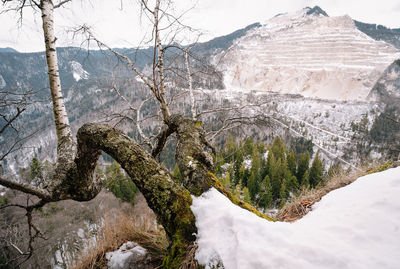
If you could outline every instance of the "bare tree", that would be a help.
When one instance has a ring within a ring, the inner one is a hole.
[[[166,8],[172,3],[166,1],[163,7],[161,0],[156,0],[153,8],[146,0],[140,0],[142,11],[150,20],[153,26],[152,39],[154,50],[151,72],[149,76],[143,73],[131,59],[97,39],[87,26],[80,28],[92,40],[96,41],[98,45],[109,50],[125,62],[140,77],[159,104],[163,126],[160,132],[155,138],[151,154],[136,142],[120,131],[106,125],[91,123],[84,124],[78,131],[76,141],[73,139],[61,89],[58,69],[53,21],[53,10],[69,1],[60,1],[57,5],[51,0],[29,1],[18,1],[17,11],[31,5],[41,11],[46,50],[46,56],[57,138],[57,159],[54,173],[41,188],[1,176],[0,181],[1,185],[36,196],[39,201],[25,206],[15,205],[27,209],[28,223],[32,223],[30,212],[35,208],[40,207],[48,203],[68,199],[79,201],[87,201],[93,199],[101,190],[101,180],[94,175],[95,166],[102,151],[110,155],[122,166],[146,199],[149,206],[156,214],[170,240],[169,254],[162,265],[169,268],[178,268],[186,254],[192,250],[196,235],[195,217],[190,208],[192,201],[191,195],[200,195],[213,186],[241,206],[251,210],[251,206],[237,200],[219,184],[212,172],[213,164],[212,156],[206,149],[211,147],[206,138],[202,123],[194,117],[194,102],[192,102],[192,114],[189,118],[181,114],[172,114],[167,100],[168,88],[165,78],[164,56],[168,47],[162,44],[162,33],[165,29],[160,25],[163,19],[172,24],[178,22],[178,18],[168,13]],[[183,177],[183,183],[173,177],[165,167],[155,159],[163,149],[168,138],[174,133],[177,141],[175,158]],[[33,241],[41,233],[31,224],[33,230],[31,237]],[[186,51],[186,66],[191,86],[189,64]],[[138,114],[136,121],[140,119],[140,106]],[[6,4],[12,1],[2,0]],[[259,215],[266,217],[252,209]]]
[[[0,93],[0,135],[4,137],[6,136],[14,138],[8,140],[4,140],[0,142],[2,150],[0,154],[0,162],[4,160],[8,155],[22,148],[24,142],[35,134],[37,130],[24,135],[18,122],[22,115],[26,113],[27,108],[32,104],[41,102],[42,101],[35,98],[36,92],[31,89],[19,91],[17,89],[1,90]]]

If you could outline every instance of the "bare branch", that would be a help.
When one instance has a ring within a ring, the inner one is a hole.
[[[149,80],[135,65],[127,56],[120,53],[106,44],[95,37],[88,26],[84,25],[82,27],[77,30],[77,31],[81,31],[84,33],[88,34],[88,37],[93,40],[98,44],[101,46],[106,48],[114,54],[119,57],[125,60],[128,65],[142,80],[153,92],[153,94],[155,90],[154,88],[151,84]]]
[[[63,6],[65,4],[69,2],[71,2],[71,0],[64,0],[58,3],[59,4],[54,5],[54,9],[56,9]]]
[[[8,120],[4,115],[2,116],[6,122],[6,123],[0,130],[0,135],[8,128],[6,127],[12,126],[12,124],[18,117],[19,115],[20,117],[21,113],[25,111],[25,108],[20,109],[22,108],[17,107],[17,112],[12,118]]]
[[[19,182],[9,179],[0,176],[0,185],[2,185],[9,188],[17,190],[34,195],[42,199],[47,201],[51,201],[52,197],[49,192],[48,192],[44,190],[25,183]]]
[[[19,247],[14,244],[10,241],[11,242],[9,242],[12,247],[18,251],[20,255],[26,255],[26,253],[25,253],[22,251],[21,251]]]
[[[162,46],[160,37],[159,22],[159,20],[160,0],[156,0],[156,3],[153,15],[154,15],[154,20],[155,42],[155,46],[157,50],[158,62],[157,62],[159,82],[159,96],[158,100],[159,100],[163,116],[165,122],[168,123],[170,115],[168,107],[166,101],[165,97],[164,64],[163,60],[164,62],[163,56],[164,58],[164,52]]]
[[[160,154],[164,147],[166,143],[168,138],[171,134],[175,132],[175,129],[169,126],[165,126],[163,130],[156,136],[156,144],[153,148],[152,152],[152,156],[155,158]]]
[[[13,143],[12,143],[11,147],[9,147],[7,151],[2,153],[2,155],[0,155],[0,161],[1,161],[7,157],[10,154],[22,148],[23,146],[22,142],[25,140],[26,140],[35,135],[39,130],[39,128],[28,135],[25,136],[21,138],[17,137]]]
[[[153,150],[153,145],[150,140],[143,132],[140,125],[140,119],[141,109],[146,102],[152,99],[153,98],[148,98],[144,100],[143,100],[139,106],[136,111],[136,127],[145,144],[149,146],[150,150]]]
[[[190,70],[188,52],[188,50],[185,50],[184,53],[186,69],[187,69],[187,76],[189,87],[189,91],[191,102],[191,109],[192,119],[196,119],[196,115],[195,102],[193,91],[192,82],[192,76]]]

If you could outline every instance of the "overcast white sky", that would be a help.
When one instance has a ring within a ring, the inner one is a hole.
[[[218,36],[227,34],[255,22],[264,22],[279,13],[292,12],[307,6],[311,7],[318,5],[331,16],[349,15],[354,19],[364,22],[381,24],[393,28],[400,28],[400,0],[269,0],[174,0],[176,14],[194,6],[183,18],[184,23],[203,31],[202,41]],[[63,8],[58,9],[55,16],[56,32],[58,39],[57,46],[79,45],[79,39],[72,41],[71,35],[66,32],[71,28],[85,23],[93,27],[95,33],[103,40],[114,47],[132,47],[138,45],[143,38],[144,33],[148,32],[149,26],[139,20],[137,0],[123,0],[122,10],[120,0],[74,0]],[[0,14],[0,47],[12,47],[21,52],[42,51],[44,47],[41,26],[41,21],[39,13],[34,14],[26,8],[22,27],[17,26],[18,15],[14,13]]]

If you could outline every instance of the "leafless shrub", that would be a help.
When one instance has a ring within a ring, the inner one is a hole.
[[[135,219],[135,224],[143,223],[143,227],[154,227],[154,216],[150,209],[143,215],[136,211],[146,209],[138,198],[136,209],[127,203],[122,203],[110,193],[106,191],[102,191],[94,200],[81,203],[69,200],[49,204],[38,210],[32,211],[32,221],[40,230],[43,234],[45,238],[36,240],[33,245],[35,249],[30,259],[20,266],[26,268],[41,268],[54,266],[56,264],[63,266],[70,266],[81,255],[95,243],[98,237],[102,235],[102,226],[106,221],[106,215],[111,216],[116,216],[120,215],[131,216]],[[21,252],[26,253],[29,238],[26,219],[26,212],[23,208],[7,207],[0,211],[0,257],[4,257],[8,265],[12,268],[23,260],[26,256],[21,255]],[[6,193],[10,204],[25,204],[27,197],[26,195],[16,191],[9,191]],[[85,238],[81,238],[78,232],[80,229]],[[30,197],[34,203],[35,198]],[[0,263],[0,267],[5,264]]]
[[[77,262],[71,269],[103,268],[106,264],[105,253],[116,250],[124,243],[128,241],[134,241],[149,251],[151,257],[151,261],[154,266],[160,265],[166,254],[167,248],[169,243],[166,237],[164,230],[156,224],[154,214],[147,206],[143,196],[139,195],[134,211],[134,215],[129,215],[125,212],[117,210],[107,214],[104,219],[104,224],[94,247],[89,251],[78,257]]]

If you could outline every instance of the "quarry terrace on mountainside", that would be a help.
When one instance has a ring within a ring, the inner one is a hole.
[[[224,73],[224,81],[228,90],[243,90],[272,91],[282,93],[288,93],[301,94],[307,97],[316,97],[324,99],[347,100],[365,100],[375,83],[390,64],[400,56],[399,50],[384,41],[376,41],[357,29],[353,20],[348,16],[328,17],[325,12],[310,12],[315,9],[305,8],[295,13],[278,15],[269,20],[260,27],[251,30],[244,36],[235,41],[230,48],[215,57],[215,62],[221,62],[220,68]]]

